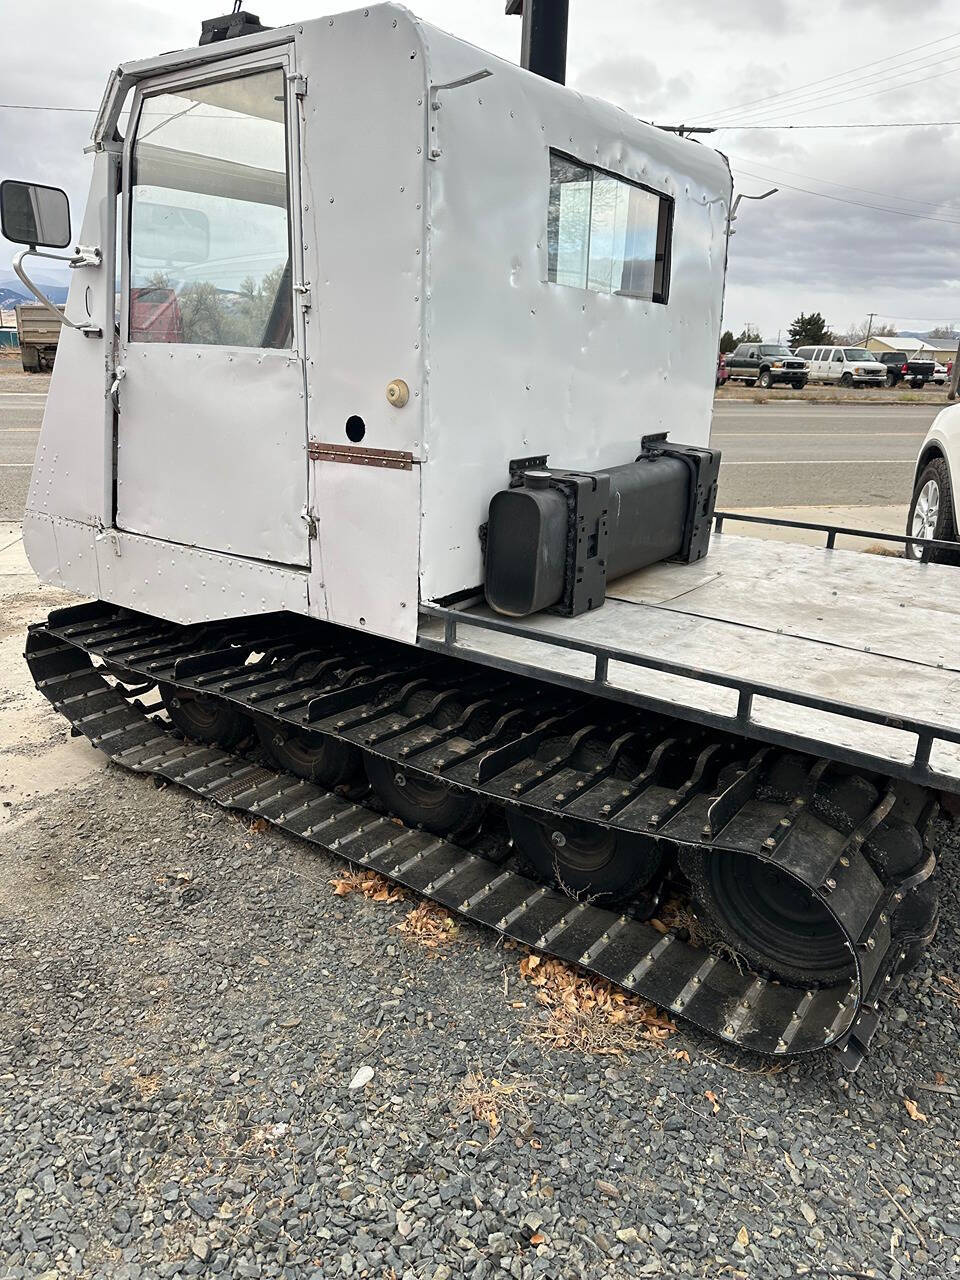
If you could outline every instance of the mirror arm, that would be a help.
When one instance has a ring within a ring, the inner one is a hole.
[[[100,248],[87,248],[79,245],[72,256],[49,253],[32,247],[20,251],[15,257],[12,265],[17,276],[43,307],[64,324],[81,332],[89,333],[93,331],[93,326],[77,324],[66,317],[41,291],[29,278],[22,266],[23,259],[28,256],[35,256],[68,263],[71,268],[86,266],[101,266],[102,256]]]

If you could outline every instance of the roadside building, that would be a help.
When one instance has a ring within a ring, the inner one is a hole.
[[[871,336],[864,344],[868,350],[878,352],[904,351],[909,354],[924,354],[943,362],[956,356],[958,340],[954,338],[926,339],[897,335],[890,336]]]

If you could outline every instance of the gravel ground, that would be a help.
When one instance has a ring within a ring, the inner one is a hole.
[[[519,972],[521,955],[467,924],[437,953],[396,932],[412,905],[334,896],[330,883],[343,864],[187,795],[110,767],[93,784],[21,804],[0,834],[0,1277],[165,1277],[414,1278],[690,1276],[772,1278],[810,1274],[943,1277],[960,1266],[960,1073],[956,1067],[960,987],[950,985],[957,968],[957,835],[949,833],[941,935],[860,1074],[847,1081],[829,1056],[780,1068],[727,1053],[687,1029],[621,1058],[546,1047],[544,1010]],[[373,1068],[370,1083],[350,1089],[359,1068]]]

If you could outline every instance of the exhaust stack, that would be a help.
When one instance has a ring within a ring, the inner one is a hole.
[[[508,0],[506,14],[522,16],[523,26],[521,63],[523,67],[543,77],[563,85],[566,81],[567,46],[569,14],[569,0]]]

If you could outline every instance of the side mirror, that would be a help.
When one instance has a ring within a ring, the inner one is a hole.
[[[71,234],[69,203],[66,194],[57,188],[5,179],[0,185],[0,229],[6,239],[31,247],[64,248],[70,244]]]

